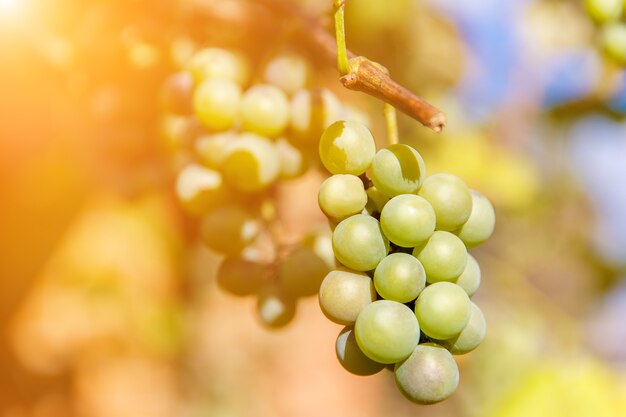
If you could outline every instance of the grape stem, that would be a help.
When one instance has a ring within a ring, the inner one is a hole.
[[[350,71],[347,53],[345,33],[344,14],[345,4],[345,0],[334,0],[334,19],[335,33],[337,48],[337,59],[338,69],[341,75],[347,75]]]
[[[390,145],[399,143],[399,138],[397,122],[397,116],[395,107],[385,102],[384,107],[384,114],[386,122],[387,130],[387,134],[388,144]]]

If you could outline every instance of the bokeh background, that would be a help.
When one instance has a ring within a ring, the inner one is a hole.
[[[437,135],[401,115],[401,139],[423,153],[429,172],[449,171],[492,199],[499,219],[492,239],[473,252],[483,268],[483,283],[476,297],[488,320],[488,339],[475,351],[459,358],[461,387],[449,401],[430,407],[412,405],[396,391],[391,371],[364,378],[346,373],[334,357],[334,340],[341,328],[324,318],[314,298],[299,301],[296,319],[284,330],[270,331],[259,325],[253,301],[226,295],[214,285],[219,257],[198,245],[194,228],[173,197],[172,155],[161,133],[163,111],[159,99],[163,81],[197,46],[214,45],[241,50],[254,61],[285,46],[302,50],[317,68],[323,85],[369,112],[376,135],[384,140],[380,103],[359,93],[342,91],[335,70],[295,37],[297,21],[286,21],[252,0],[0,0],[0,417],[101,417],[360,416],[588,416],[626,416],[626,70],[604,56],[597,46],[598,31],[578,1],[560,0],[347,0],[348,48],[386,65],[397,80],[443,109],[449,119],[445,133]],[[306,178],[291,185],[285,198],[300,201],[288,214],[294,223],[324,223],[316,208],[316,188],[321,177]],[[331,0],[297,0],[299,6],[329,26]]]

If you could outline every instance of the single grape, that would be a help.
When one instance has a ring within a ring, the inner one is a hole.
[[[165,80],[161,94],[161,100],[162,106],[166,112],[181,115],[187,115],[191,114],[193,110],[192,105],[192,101],[194,86],[194,81],[191,75],[187,72],[180,72],[170,76]]]
[[[583,4],[588,15],[597,23],[605,23],[615,21],[619,19],[623,9],[623,0],[584,0]]]
[[[217,283],[220,288],[234,295],[241,296],[245,296],[255,294],[263,285],[266,281],[267,269],[264,265],[244,259],[238,256],[231,255],[222,260],[217,273]]]
[[[277,285],[270,285],[263,288],[259,294],[257,305],[257,310],[258,316],[262,324],[269,328],[279,328],[284,326],[291,322],[295,315],[296,307],[296,301]]]
[[[216,169],[220,169],[227,154],[228,147],[239,137],[233,131],[223,132],[200,136],[195,143],[195,151],[202,163],[208,167]]]
[[[346,174],[337,174],[326,179],[319,188],[318,197],[318,203],[320,208],[326,216],[334,219],[341,220],[361,212],[367,203],[367,195],[362,181],[357,176]]]
[[[240,112],[244,129],[268,137],[275,137],[283,132],[287,126],[289,121],[289,102],[286,95],[278,88],[272,85],[261,84],[257,84],[246,91],[241,99]]]
[[[370,186],[366,191],[368,198],[365,209],[367,213],[371,215],[376,213],[380,214],[386,204],[390,199],[389,197],[379,191],[375,186]]]
[[[369,358],[362,352],[357,343],[354,332],[354,327],[350,326],[344,328],[339,334],[336,341],[336,355],[342,367],[349,372],[356,375],[367,376],[375,374],[381,371],[386,365],[374,361]]]
[[[471,302],[470,318],[467,324],[457,337],[447,340],[441,342],[442,346],[446,347],[452,354],[457,355],[465,354],[473,350],[482,343],[486,335],[486,323],[484,315],[477,305]]]
[[[391,197],[401,194],[412,194],[416,193],[422,184],[426,173],[425,164],[420,154],[413,148],[405,144],[394,144],[379,150],[376,154],[371,164],[371,174],[372,180],[377,189],[384,194]]]
[[[465,244],[468,249],[479,245],[488,239],[493,232],[495,225],[495,211],[490,201],[483,195],[477,191],[471,190],[472,202],[472,207],[469,219],[455,232]]]
[[[282,179],[292,179],[300,176],[307,170],[309,163],[302,151],[295,147],[287,140],[283,138],[279,138],[274,142],[279,155],[280,163],[280,170],[279,177]]]
[[[338,121],[329,126],[323,133],[319,143],[319,153],[321,161],[328,171],[334,174],[350,174],[358,176],[366,171],[369,167],[376,152],[374,139],[368,128],[360,123],[347,121]]]
[[[434,339],[443,340],[455,337],[460,333],[469,321],[470,313],[470,301],[468,296],[462,288],[455,284],[448,282],[439,282],[427,286],[420,294],[415,304],[415,314],[420,324],[422,332]]]
[[[313,229],[303,236],[301,243],[304,246],[309,248],[321,259],[322,259],[327,266],[329,270],[333,270],[337,268],[337,264],[332,247],[332,234],[325,228],[323,229]]]
[[[472,255],[468,253],[466,266],[463,272],[457,279],[453,281],[455,283],[465,290],[467,294],[471,297],[476,291],[479,288],[481,280],[481,272],[479,264],[476,260]]]
[[[231,81],[240,85],[244,85],[248,79],[249,73],[248,64],[244,57],[236,53],[222,49],[216,48],[206,48],[195,53],[187,64],[186,69],[192,76],[196,83],[199,84],[205,80],[218,79]]]
[[[342,221],[338,224],[333,232],[332,240],[334,252],[336,257],[341,263],[349,268],[359,271],[366,271],[373,270],[389,251],[389,243],[387,239],[384,235],[377,220],[367,215],[357,214]]]
[[[603,50],[606,54],[608,56],[617,63],[622,66],[626,65],[626,23],[621,22],[604,25],[600,34],[600,43]]]
[[[241,89],[238,84],[232,81],[217,79],[208,79],[197,86],[193,98],[193,105],[195,114],[203,125],[208,129],[212,131],[223,131],[231,128],[239,111],[241,95]]]
[[[407,359],[397,364],[394,371],[396,384],[405,397],[414,402],[421,404],[431,404],[445,400],[453,394],[459,384],[459,372],[458,367],[451,354],[445,348],[433,343],[419,344]]]
[[[376,294],[373,283],[370,277],[364,273],[342,269],[330,271],[324,279],[320,287],[319,294],[319,301],[321,309],[328,319],[336,323],[347,325],[353,324],[356,320],[358,315],[365,306],[376,300]]]
[[[280,169],[280,157],[278,151],[273,142],[266,138],[250,133],[242,133],[228,148],[227,153],[223,161],[222,169],[226,182],[241,191],[246,192],[256,192],[262,190],[270,185],[277,179]]]
[[[243,208],[237,205],[229,204],[215,209],[209,212],[203,219],[200,228],[200,236],[208,248],[220,253],[231,254],[239,254],[243,248],[251,243],[258,235],[260,231],[260,226],[258,221],[253,215]]]
[[[183,168],[179,173],[176,182],[176,193],[178,198],[187,210],[193,214],[201,214],[219,205],[224,204],[232,200],[232,194],[226,187],[223,181],[222,176],[218,171],[208,169],[196,164],[190,164]]]
[[[386,203],[382,211],[380,217],[381,226],[385,234],[390,241],[399,246],[406,247],[414,247],[425,242],[434,233],[436,221],[435,213],[430,203],[421,197],[413,194],[403,194],[394,197]]]
[[[295,53],[283,53],[270,60],[265,68],[263,75],[265,81],[280,88],[288,94],[293,94],[307,85],[310,74],[310,66],[305,58]]]
[[[310,90],[299,90],[293,96],[291,102],[291,118],[290,122],[291,132],[298,143],[304,145],[310,145],[317,144],[324,130],[334,122],[340,119],[342,110],[341,104],[335,95],[327,89],[312,89]]]
[[[413,255],[418,258],[422,264],[426,272],[426,279],[429,283],[433,283],[441,281],[452,281],[459,277],[463,272],[466,266],[467,260],[467,251],[462,241],[455,235],[449,232],[441,231],[435,231],[427,241],[413,250]]]
[[[452,231],[458,228],[462,225],[469,219],[472,208],[472,197],[469,189],[461,179],[451,174],[443,173],[431,175],[425,179],[421,188],[418,193],[422,197],[426,199],[432,206],[435,212],[437,220],[436,229],[441,230]]]
[[[393,253],[384,258],[378,265],[374,273],[374,284],[377,291],[384,299],[405,303],[415,300],[425,286],[425,272],[423,267],[419,261],[412,255],[403,253]]]
[[[305,246],[301,246],[290,253],[280,265],[278,269],[278,277],[280,283],[287,293],[295,297],[308,296],[314,295],[318,293],[320,286],[325,277],[330,271],[330,269],[323,259],[318,256],[312,249]]]
[[[420,337],[420,327],[418,321],[410,308],[398,302],[387,300],[378,300],[364,307],[357,317],[354,330],[358,345],[365,355],[376,362],[387,364],[398,362],[408,357],[417,345]]]

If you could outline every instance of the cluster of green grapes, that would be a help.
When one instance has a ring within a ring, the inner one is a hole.
[[[600,28],[599,42],[600,46],[607,56],[621,66],[626,66],[626,0],[584,0],[584,6],[586,11],[589,16]]]
[[[325,130],[318,145],[322,164],[333,174],[319,187],[318,204],[333,225],[332,245],[336,258],[344,266],[330,272],[323,280],[319,294],[320,307],[330,320],[346,326],[337,337],[336,350],[339,361],[347,371],[360,375],[373,374],[393,364],[397,386],[411,400],[420,403],[433,403],[449,398],[459,383],[459,370],[451,354],[463,354],[476,348],[485,337],[486,325],[482,312],[470,299],[479,286],[481,277],[479,264],[466,250],[482,243],[492,234],[495,223],[495,210],[487,198],[466,186],[462,180],[452,174],[436,174],[426,177],[424,160],[415,149],[405,144],[393,144],[377,151],[374,139],[368,128],[358,122],[338,121]]]
[[[165,135],[177,151],[176,195],[185,208],[197,218],[200,238],[208,248],[225,256],[218,271],[217,282],[222,289],[239,296],[254,295],[258,297],[258,311],[261,322],[269,327],[279,327],[288,323],[294,316],[297,297],[316,295],[325,274],[335,265],[329,233],[313,231],[298,242],[283,242],[277,212],[276,189],[282,181],[300,177],[317,163],[317,142],[324,129],[334,121],[344,117],[347,111],[329,90],[308,88],[311,70],[307,60],[295,53],[282,53],[268,60],[257,75],[259,82],[251,83],[251,68],[243,56],[232,51],[216,48],[206,48],[196,52],[182,70],[167,80],[163,96],[168,112],[164,126]]]

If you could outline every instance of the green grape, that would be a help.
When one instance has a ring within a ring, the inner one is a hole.
[[[299,55],[294,53],[284,53],[271,59],[265,68],[263,75],[265,81],[278,87],[290,95],[303,88],[307,85],[310,75],[310,67],[306,59]]]
[[[357,214],[342,221],[338,224],[333,232],[332,240],[334,253],[336,257],[341,263],[349,268],[359,271],[366,271],[373,270],[389,251],[389,243],[387,239],[384,235],[377,220],[372,217],[367,215]]]
[[[220,288],[234,295],[241,296],[245,296],[257,293],[266,280],[267,269],[264,265],[244,259],[238,256],[229,255],[221,263],[217,273],[217,283]]]
[[[381,371],[385,365],[372,360],[365,355],[358,346],[355,336],[353,326],[343,328],[337,338],[335,347],[337,357],[342,367],[350,373],[361,376],[367,376],[375,374]]]
[[[304,246],[296,249],[288,255],[284,261],[279,265],[278,272],[279,281],[286,292],[295,297],[308,296],[314,295],[318,293],[320,286],[325,277],[331,270],[322,258],[321,258],[310,248]]]
[[[332,247],[332,235],[326,228],[309,231],[306,235],[304,235],[301,241],[302,245],[311,249],[318,257],[324,261],[329,270],[337,269],[337,265]]]
[[[195,147],[195,151],[202,163],[208,167],[216,169],[220,169],[227,154],[228,147],[239,137],[232,131],[226,131],[228,132],[217,133],[201,136],[196,140]]]
[[[358,176],[366,171],[369,167],[376,152],[374,139],[368,128],[360,123],[347,121],[338,121],[329,126],[322,134],[319,144],[319,153],[321,161],[328,171],[334,174],[350,174]]]
[[[340,119],[342,109],[339,101],[333,93],[325,89],[313,89],[309,90],[299,90],[293,96],[291,102],[291,118],[290,122],[291,132],[296,140],[303,145],[310,145],[317,144],[324,130],[334,122]]]
[[[201,214],[221,204],[223,204],[232,200],[232,193],[226,188],[221,175],[218,171],[208,169],[196,164],[190,164],[182,169],[179,173],[176,182],[176,193],[178,198],[187,210],[193,214]]]
[[[602,29],[600,36],[600,43],[602,48],[606,54],[620,65],[626,65],[626,23],[620,22],[622,23],[614,23],[605,25]]]
[[[233,125],[239,110],[241,95],[241,89],[239,85],[232,81],[217,79],[208,79],[197,86],[193,96],[193,105],[195,114],[203,125],[208,129],[212,131],[221,131],[230,129]]]
[[[374,186],[381,192],[389,197],[393,197],[400,194],[412,194],[416,193],[422,184],[426,173],[425,164],[420,154],[413,148],[405,144],[394,144],[379,150],[376,154],[371,164],[371,175]]]
[[[260,225],[256,218],[243,208],[237,205],[229,204],[218,208],[208,213],[203,219],[200,228],[200,235],[202,240],[208,248],[220,253],[231,254],[238,254],[257,237],[260,231]]]
[[[190,73],[197,85],[206,80],[218,79],[231,81],[243,86],[247,81],[249,74],[248,64],[243,56],[233,52],[217,48],[207,48],[199,51],[192,56],[186,66],[186,70]]]
[[[258,297],[257,308],[258,317],[263,325],[269,328],[278,328],[283,327],[293,320],[295,315],[296,307],[296,301],[277,285],[270,285],[263,288],[260,292]]]
[[[452,231],[458,228],[462,225],[469,219],[472,208],[472,197],[469,189],[461,179],[451,174],[443,173],[431,175],[425,179],[421,188],[417,194],[426,199],[432,206],[435,212],[437,220],[436,229],[441,230]]]
[[[280,169],[280,157],[277,149],[269,139],[249,133],[242,133],[228,148],[227,153],[223,161],[222,168],[225,180],[231,185],[241,191],[248,192],[256,192],[265,189],[277,179]]]
[[[279,138],[274,142],[279,155],[280,163],[280,170],[279,177],[282,179],[292,179],[301,176],[307,169],[309,161],[305,159],[303,152],[294,146],[287,140],[283,138]]]
[[[460,333],[469,321],[470,313],[470,301],[468,296],[462,288],[455,284],[447,282],[439,282],[427,286],[420,294],[415,304],[415,314],[420,324],[422,332],[434,339],[443,340],[455,337]]]
[[[354,331],[358,345],[365,355],[374,361],[385,364],[395,363],[408,357],[417,345],[420,337],[420,326],[416,317],[409,307],[397,302],[388,300],[378,300],[364,307],[357,317]]]
[[[493,207],[489,200],[483,195],[477,191],[471,190],[472,202],[472,207],[469,219],[455,232],[465,244],[468,249],[479,245],[488,239],[493,232],[495,225],[495,212]]]
[[[283,132],[287,126],[289,121],[289,102],[286,95],[278,88],[272,85],[259,84],[252,87],[245,92],[241,100],[240,109],[240,113],[244,129],[268,137],[275,137]]]
[[[319,188],[318,199],[319,206],[326,216],[335,219],[340,220],[359,213],[363,210],[367,202],[367,195],[362,181],[357,176],[345,174],[338,174],[330,177],[325,180]]]
[[[347,325],[353,324],[364,307],[376,300],[376,294],[372,280],[367,274],[343,269],[339,269],[330,272],[324,279],[320,287],[319,294],[319,301],[321,309],[326,316],[330,320],[336,323]]]
[[[451,354],[445,348],[433,343],[419,344],[410,356],[402,362],[395,365],[395,378],[396,384],[405,397],[414,402],[421,404],[431,404],[445,400],[453,394],[459,384],[459,372],[458,367]]]
[[[462,241],[455,235],[449,232],[441,231],[435,231],[429,239],[423,245],[416,247],[413,251],[413,255],[418,258],[422,264],[426,272],[426,279],[429,283],[433,283],[441,281],[452,281],[459,277],[463,272],[466,266],[467,260],[467,251]]]
[[[479,288],[481,280],[481,272],[479,264],[476,260],[472,255],[468,253],[466,266],[462,274],[453,282],[455,283],[465,290],[467,294],[471,297],[476,291]]]
[[[390,199],[390,198],[379,191],[375,186],[370,186],[366,191],[368,198],[365,209],[370,215],[376,213],[380,214],[386,204]]]
[[[459,355],[467,353],[473,350],[482,343],[486,335],[486,323],[484,315],[477,305],[471,302],[470,318],[467,324],[458,336],[452,339],[446,340],[440,343],[454,355]]]
[[[181,72],[172,75],[165,80],[161,95],[161,103],[166,112],[181,115],[188,115],[192,113],[192,100],[194,84],[192,76],[186,72]]]
[[[423,267],[419,261],[412,255],[403,253],[393,253],[384,258],[378,265],[374,273],[374,284],[377,291],[384,299],[405,303],[415,300],[419,294],[425,287],[425,272]]]
[[[584,0],[583,4],[588,15],[597,23],[605,23],[618,20],[619,19],[623,9],[623,0]]]
[[[390,241],[399,246],[406,247],[414,247],[426,241],[434,233],[436,221],[435,213],[430,203],[421,197],[413,194],[403,194],[394,197],[386,203],[382,211],[380,217],[381,226],[385,234]]]

